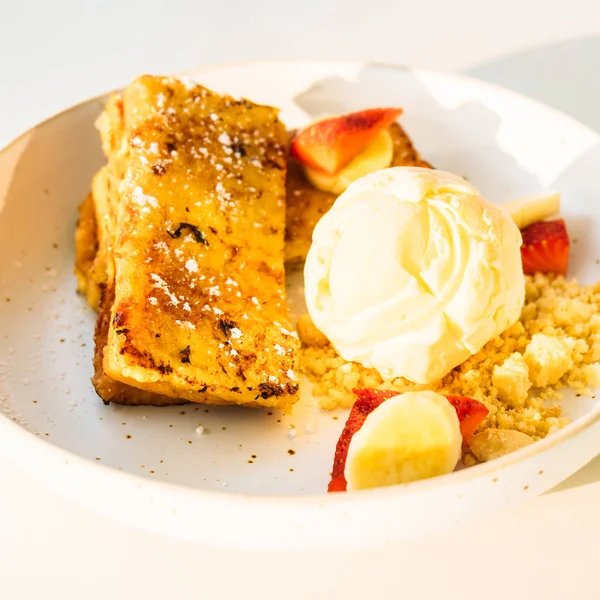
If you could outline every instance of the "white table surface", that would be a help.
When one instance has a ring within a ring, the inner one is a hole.
[[[175,72],[209,64],[283,58],[365,59],[465,72],[502,84],[554,105],[600,131],[600,90],[597,67],[600,63],[600,5],[597,0],[418,0],[304,0],[292,4],[286,0],[178,0],[43,0],[23,2],[0,0],[0,146],[38,121],[78,101],[122,85],[140,72]],[[168,539],[107,520],[54,495],[15,470],[6,458],[0,458],[0,598],[143,598],[350,598],[513,598],[600,598],[596,551],[600,533],[600,459],[587,466],[556,491],[512,509],[434,537],[379,551],[325,555],[230,553]]]

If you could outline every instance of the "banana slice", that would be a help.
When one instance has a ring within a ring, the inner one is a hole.
[[[444,396],[431,391],[406,392],[386,400],[368,416],[364,424],[350,442],[344,474],[350,491],[399,484],[432,477],[452,472],[461,456],[462,437],[456,410]]]
[[[560,193],[553,191],[543,193],[517,199],[510,201],[502,206],[509,214],[520,230],[536,222],[541,221],[560,213]]]
[[[304,172],[309,181],[318,189],[338,195],[342,193],[354,181],[367,174],[389,167],[393,159],[393,140],[387,128],[378,133],[374,140],[342,169],[334,175],[330,175],[309,166],[304,165]]]

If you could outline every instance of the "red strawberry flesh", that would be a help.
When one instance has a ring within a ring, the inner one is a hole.
[[[449,402],[453,405],[456,410],[460,425],[461,433],[464,441],[471,436],[489,412],[487,408],[480,402],[472,398],[455,396],[446,396]]]
[[[524,274],[550,273],[566,275],[569,261],[569,238],[564,220],[560,219],[552,221],[543,221],[532,224],[522,231],[523,242],[521,250]]]

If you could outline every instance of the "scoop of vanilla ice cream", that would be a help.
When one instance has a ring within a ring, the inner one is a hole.
[[[310,316],[344,359],[375,368],[385,380],[402,376],[411,381],[425,384],[437,381],[519,319],[524,299],[525,284],[520,255],[521,235],[516,225],[504,211],[483,199],[475,188],[459,177],[442,171],[412,167],[395,167],[372,173],[351,184],[316,226],[304,270],[306,302]]]

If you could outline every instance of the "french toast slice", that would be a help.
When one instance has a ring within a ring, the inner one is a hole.
[[[285,259],[289,264],[304,261],[312,242],[312,235],[314,228],[322,216],[330,209],[337,197],[331,193],[320,190],[313,186],[304,175],[302,166],[297,160],[290,158],[288,164],[288,171],[286,183],[287,193],[285,250]],[[410,138],[404,130],[398,123],[394,123],[388,128],[394,144],[394,152],[391,166],[408,166],[431,167],[428,163],[424,161],[414,147]]]
[[[284,264],[286,134],[275,109],[226,96],[171,78],[144,76],[135,80],[121,95],[115,96],[98,123],[108,164],[103,175],[94,180],[94,198],[98,228],[98,253],[107,278],[96,334],[96,390],[105,401],[162,404],[167,400],[286,408],[298,399],[296,365],[299,342],[292,328],[286,302]],[[105,214],[102,228],[99,212]]]
[[[79,207],[79,215],[75,235],[75,273],[78,291],[86,297],[91,307],[97,310],[99,306],[101,291],[96,284],[92,275],[93,266],[98,252],[97,224],[94,209],[93,195],[89,193]]]

